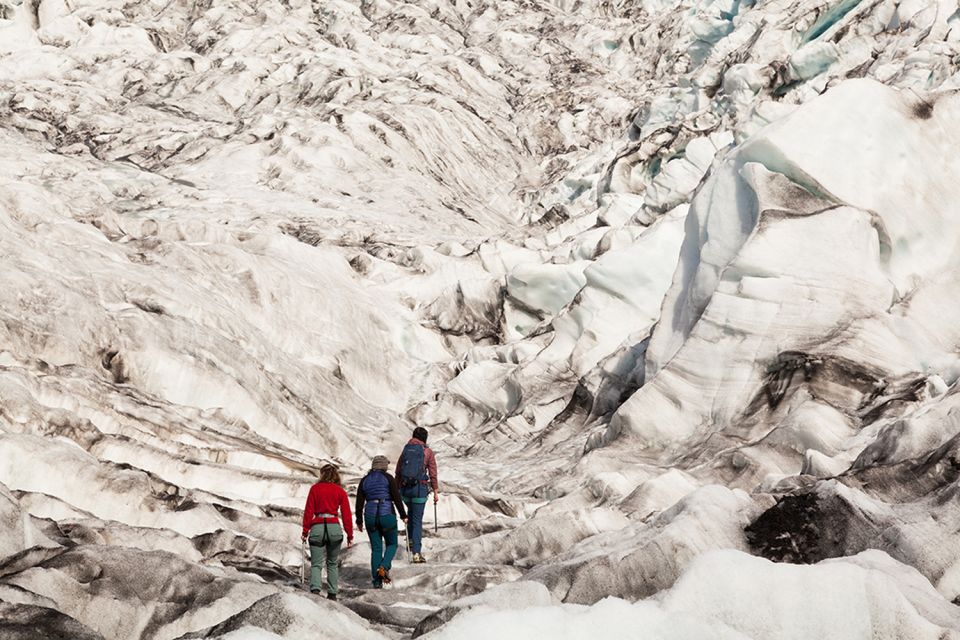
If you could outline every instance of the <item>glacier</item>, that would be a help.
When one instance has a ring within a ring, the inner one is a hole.
[[[745,638],[960,638],[960,239],[960,159],[960,8],[946,0],[146,0],[0,0],[0,638],[176,639],[553,637]],[[366,590],[366,541],[344,554],[340,602],[316,599],[300,583],[299,514],[319,466],[337,463],[351,493],[376,454],[394,459],[414,426],[428,427],[439,462],[442,497],[425,524],[426,566],[397,562],[392,589]]]

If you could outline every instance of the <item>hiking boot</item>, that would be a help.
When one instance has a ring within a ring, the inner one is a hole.
[[[391,584],[391,579],[388,570],[381,566],[377,570],[377,577],[381,580],[383,584]]]
[[[327,599],[329,600],[336,601],[337,599],[337,594],[333,593],[328,593],[327,595]]]
[[[412,558],[412,562],[415,563],[425,563],[426,561],[425,557],[420,553],[414,553]]]
[[[383,582],[373,581],[372,584],[372,588],[375,589],[383,589]]]

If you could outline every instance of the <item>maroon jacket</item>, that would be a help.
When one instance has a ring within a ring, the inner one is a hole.
[[[436,460],[433,451],[423,442],[416,438],[411,438],[407,444],[418,444],[424,447],[424,459],[429,475],[432,488],[435,494],[439,492],[438,485],[438,476]],[[395,472],[395,476],[399,478],[400,474],[400,460],[398,459]]]
[[[311,488],[307,498],[302,523],[304,535],[308,534],[311,526],[315,524],[334,523],[340,522],[348,541],[353,541],[352,519],[348,495],[342,487],[333,483],[316,483]],[[334,517],[321,518],[315,516],[319,514],[329,514]],[[337,518],[338,509],[342,519]]]

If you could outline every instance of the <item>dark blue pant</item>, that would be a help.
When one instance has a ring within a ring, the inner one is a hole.
[[[378,586],[383,583],[377,575],[377,569],[381,566],[389,571],[392,566],[392,561],[397,551],[398,529],[396,515],[377,516],[367,520],[367,532],[371,547],[371,573],[374,585]]]
[[[421,553],[422,532],[423,520],[426,502],[412,502],[413,498],[404,497],[404,502],[408,511],[407,534],[410,538],[411,549],[413,553]]]

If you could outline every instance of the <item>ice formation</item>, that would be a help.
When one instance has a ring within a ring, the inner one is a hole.
[[[577,637],[610,634],[655,638],[960,638],[960,235],[960,124],[960,8],[945,0],[426,0],[147,0],[0,0],[0,638],[366,638]],[[393,590],[366,590],[366,542],[346,553],[341,601],[317,600],[299,586],[299,514],[318,465],[334,460],[352,488],[376,453],[394,457],[414,426],[427,427],[439,459],[443,499],[427,517],[426,566],[397,563]]]

